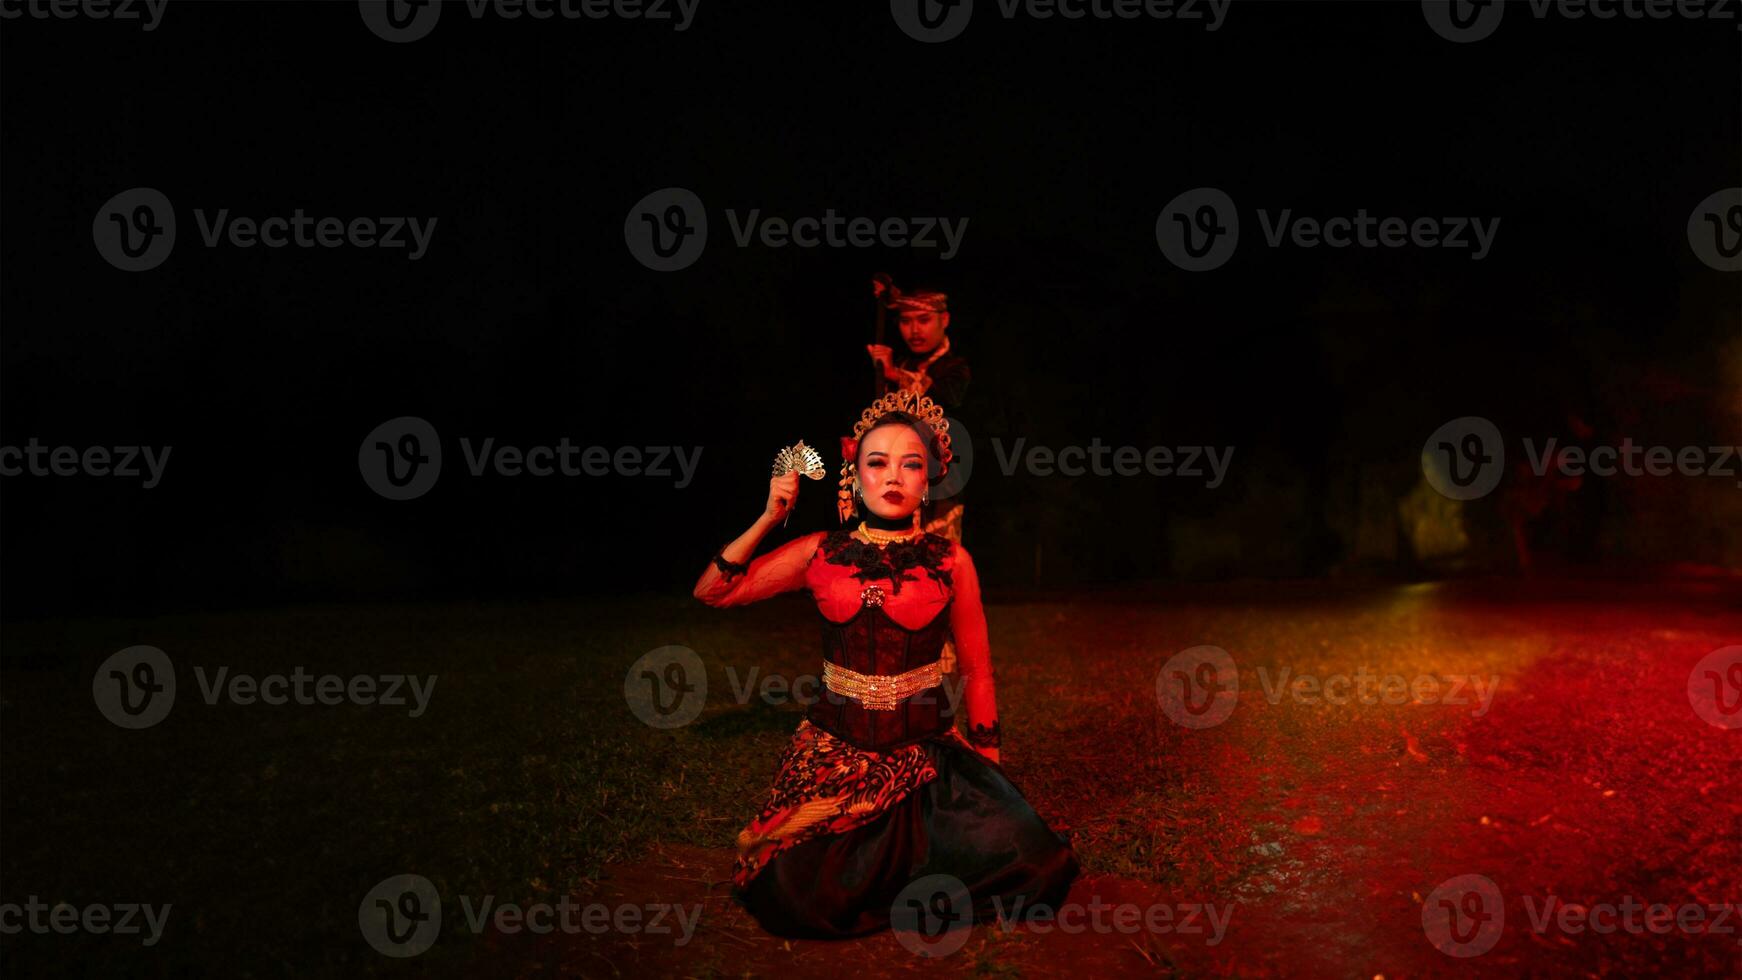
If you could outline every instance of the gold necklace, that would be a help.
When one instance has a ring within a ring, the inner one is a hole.
[[[856,531],[865,541],[879,546],[883,546],[891,543],[912,541],[923,535],[923,529],[917,526],[908,531],[898,532],[889,532],[870,528],[865,521],[861,521]]]

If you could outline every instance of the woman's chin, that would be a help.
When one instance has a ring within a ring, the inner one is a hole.
[[[886,503],[880,502],[881,506],[867,506],[871,513],[886,521],[910,521],[917,507],[891,506]]]

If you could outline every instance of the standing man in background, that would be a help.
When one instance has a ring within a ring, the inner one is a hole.
[[[866,350],[882,372],[887,385],[926,394],[952,417],[958,415],[972,375],[967,359],[954,349],[947,332],[950,322],[946,294],[932,289],[904,293],[884,281],[873,278],[874,293],[886,308],[896,313],[905,350],[898,354],[890,345],[870,344]],[[948,499],[931,501],[924,509],[923,522],[926,530],[959,542],[962,537],[963,502],[959,492]]]

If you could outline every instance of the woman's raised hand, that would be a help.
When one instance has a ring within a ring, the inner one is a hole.
[[[782,523],[788,517],[795,505],[799,490],[800,474],[796,471],[790,471],[785,474],[771,478],[769,482],[769,493],[764,515],[765,520],[770,524]]]

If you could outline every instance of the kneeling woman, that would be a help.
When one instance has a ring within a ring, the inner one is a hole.
[[[1040,819],[999,766],[1000,737],[986,627],[974,565],[961,545],[920,529],[918,510],[951,461],[942,409],[921,395],[897,390],[867,409],[843,445],[841,531],[810,533],[751,561],[761,539],[784,520],[797,500],[798,472],[773,478],[764,514],[707,566],[693,591],[700,600],[717,607],[746,604],[799,588],[808,589],[822,617],[824,689],[783,754],[765,806],[738,838],[733,894],[773,934],[795,937],[849,937],[887,928],[892,904],[910,882],[943,873],[960,880],[978,922],[995,918],[998,907],[1058,906],[1079,868],[1069,845]],[[952,632],[957,647],[968,726],[966,738],[955,729],[955,703],[945,697],[940,652]]]

